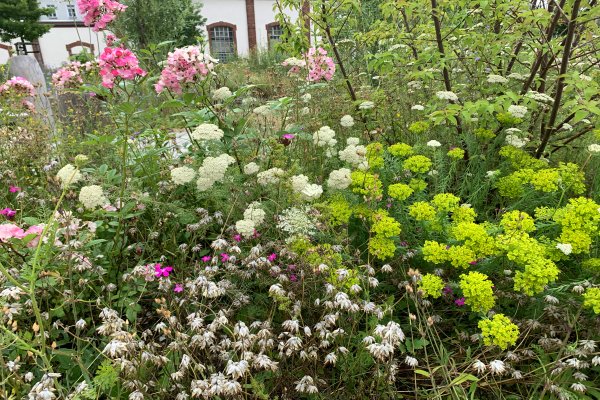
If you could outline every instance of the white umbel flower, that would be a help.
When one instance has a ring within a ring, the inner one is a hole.
[[[507,110],[513,117],[518,118],[523,118],[526,114],[528,110],[527,107],[518,105],[510,105]]]
[[[302,192],[309,184],[309,179],[307,176],[300,174],[302,175],[296,175],[291,177],[290,180],[292,187],[293,191],[298,194]]]
[[[431,140],[427,142],[427,146],[429,147],[436,148],[441,146],[441,143],[439,141],[435,140]]]
[[[86,209],[92,210],[105,205],[109,202],[104,195],[102,187],[97,185],[89,185],[81,188],[79,195],[79,201],[83,204]]]
[[[236,231],[245,238],[250,238],[254,235],[255,229],[255,225],[254,221],[245,219],[244,220],[240,220],[236,222]]]
[[[171,181],[177,185],[184,185],[190,182],[194,179],[196,172],[191,168],[183,166],[185,167],[179,167],[171,169]]]
[[[349,128],[353,126],[354,124],[354,120],[352,116],[350,115],[345,115],[341,118],[340,123],[340,125],[343,127]]]
[[[252,175],[258,173],[259,169],[260,171],[260,166],[254,162],[250,162],[243,167],[244,174],[248,175]]]
[[[327,181],[327,184],[330,189],[334,189],[341,190],[345,189],[350,186],[352,182],[351,177],[351,171],[345,167],[340,169],[331,171],[331,172]]]
[[[424,106],[420,104],[416,104],[411,107],[411,110],[422,111],[424,110]]]
[[[226,100],[231,97],[232,97],[232,93],[230,89],[227,87],[222,87],[218,89],[216,89],[213,93],[213,100],[217,101],[218,102],[222,102]]]
[[[375,103],[371,101],[363,101],[363,102],[359,104],[359,109],[364,110],[372,109],[375,107]]]
[[[364,145],[355,145],[349,143],[347,147],[338,153],[340,160],[344,161],[359,169],[364,170],[368,169],[368,162],[366,156],[367,151]]]
[[[217,125],[205,123],[200,125],[193,131],[191,135],[192,139],[199,141],[204,141],[219,140],[223,137],[224,133]]]
[[[487,82],[490,83],[507,83],[508,81],[508,79],[502,76],[494,74],[489,74],[488,77]]]
[[[264,186],[270,184],[274,184],[279,182],[281,177],[285,176],[285,171],[279,168],[271,168],[271,169],[258,173],[257,178],[258,183]]]
[[[260,203],[256,202],[252,202],[247,208],[244,212],[244,219],[253,221],[255,224],[257,226],[263,223],[266,216],[266,214],[264,210],[260,208]]]
[[[313,137],[313,141],[315,145],[321,147],[330,146],[328,147],[334,146],[337,142],[335,138],[335,132],[328,126],[322,126],[318,131],[314,132]]]
[[[234,158],[225,153],[215,157],[208,157],[204,159],[203,163],[198,172],[199,177],[197,181],[197,187],[199,191],[205,191],[211,188],[214,183],[222,181],[229,166],[235,162]]]
[[[82,175],[76,167],[70,164],[67,164],[57,172],[57,177],[61,183],[61,187],[65,188],[72,184],[74,184],[82,180]]]
[[[447,100],[455,102],[458,101],[458,97],[454,92],[450,91],[438,91],[436,94],[437,97],[442,100]]]
[[[304,188],[300,193],[303,199],[307,201],[310,201],[318,199],[322,194],[323,192],[323,187],[317,184],[309,184],[304,187]]]
[[[600,153],[600,144],[590,144],[587,148],[590,153]]]
[[[521,148],[525,146],[529,141],[529,139],[525,138],[521,138],[515,135],[510,134],[506,136],[506,143],[513,146],[517,148]]]

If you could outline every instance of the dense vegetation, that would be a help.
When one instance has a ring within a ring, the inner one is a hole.
[[[311,1],[311,13],[296,21],[281,13],[285,33],[277,51],[224,64],[210,58],[201,47],[169,48],[169,42],[135,48],[113,37],[98,60],[74,61],[52,75],[56,96],[55,126],[51,129],[34,109],[35,88],[20,77],[0,85],[0,219],[0,304],[0,391],[5,399],[142,399],[235,398],[254,399],[600,399],[600,317],[600,188],[599,9],[595,0],[556,0],[544,5],[534,0],[380,1]],[[107,12],[110,20],[128,15],[115,0],[102,10],[85,0],[89,23],[102,30]],[[304,1],[279,0],[279,8],[301,10]]]

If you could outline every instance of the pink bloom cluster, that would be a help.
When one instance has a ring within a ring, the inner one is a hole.
[[[133,80],[137,77],[146,75],[146,71],[140,68],[138,60],[134,53],[130,50],[124,47],[106,47],[100,56],[98,64],[100,69],[100,74],[102,78],[102,85],[107,88],[112,88],[117,77],[128,80]]]
[[[332,79],[336,69],[335,65],[332,58],[327,56],[327,51],[320,47],[318,48],[310,48],[305,56],[308,69],[308,75],[307,80],[311,82],[316,82],[324,79],[328,81]]]
[[[128,7],[114,0],[77,0],[77,5],[81,14],[83,15],[83,21],[86,26],[92,26],[93,31],[97,32],[106,28],[107,24],[114,20],[116,17],[116,13],[123,12]]]
[[[40,235],[42,234],[44,227],[43,225],[34,225],[25,230],[14,224],[0,224],[0,241],[5,242],[11,239],[22,239],[28,236],[33,234],[37,235],[34,239],[27,243],[27,247],[35,247],[39,243]]]
[[[36,93],[35,89],[31,83],[26,79],[22,77],[16,76],[3,83],[5,84],[0,85],[0,95],[7,94],[7,95],[12,94],[19,96],[34,97]]]
[[[214,66],[218,61],[203,53],[201,49],[197,46],[189,46],[176,49],[168,54],[167,63],[166,67],[162,70],[160,79],[155,85],[156,92],[160,93],[167,88],[178,94],[182,94],[182,85],[189,84],[193,84],[204,79],[214,70]]]
[[[87,62],[83,64],[78,61],[73,61],[58,70],[52,75],[52,83],[57,89],[75,88],[83,84],[83,72],[89,72],[96,67],[96,62]]]

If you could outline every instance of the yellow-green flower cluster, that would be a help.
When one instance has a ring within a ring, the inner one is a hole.
[[[392,156],[399,157],[405,157],[409,156],[413,154],[413,149],[410,145],[403,143],[397,143],[388,147],[388,151]]]
[[[329,223],[333,226],[337,226],[347,224],[352,214],[352,209],[349,203],[341,196],[337,196],[328,202],[327,208],[329,219]]]
[[[474,271],[461,275],[460,286],[463,292],[465,299],[465,303],[470,306],[473,311],[487,313],[495,305],[495,301],[492,288],[494,284],[488,278],[488,276],[479,272]]]
[[[419,285],[419,287],[423,294],[423,297],[431,296],[433,298],[439,298],[445,285],[443,281],[439,276],[429,273],[422,276]]]
[[[432,165],[432,161],[428,157],[421,155],[415,155],[406,159],[403,164],[403,167],[408,170],[415,173],[425,173],[429,171]]]
[[[553,217],[554,221],[561,225],[562,229],[560,237],[557,240],[561,243],[567,243],[572,245],[572,254],[588,253],[593,238],[598,236],[600,221],[600,205],[591,199],[580,197],[571,199],[565,207],[556,210]]]
[[[546,285],[556,280],[560,271],[552,260],[546,258],[547,254],[547,248],[535,239],[530,237],[527,233],[512,232],[497,236],[498,246],[506,252],[507,258],[523,268],[523,271],[516,271],[514,279],[514,289],[519,290],[529,295],[533,295],[544,290]]]
[[[477,215],[474,209],[468,205],[464,204],[459,207],[453,210],[452,214],[452,218],[451,218],[454,223],[469,222],[471,223],[474,222]]]
[[[488,346],[497,345],[501,350],[505,350],[509,346],[515,345],[519,335],[519,331],[518,326],[511,322],[509,318],[502,314],[495,314],[492,319],[486,319],[482,320],[478,323],[478,327],[481,329],[484,342],[484,344]]]
[[[388,189],[388,194],[391,198],[402,201],[408,199],[414,191],[409,185],[401,183],[397,183],[389,186]]]
[[[496,117],[497,121],[504,126],[507,126],[516,125],[522,122],[523,120],[514,116],[507,112],[501,112],[496,115]]]
[[[584,294],[584,301],[583,303],[584,307],[588,307],[593,309],[594,313],[600,314],[600,288],[588,288]]]
[[[377,175],[369,173],[364,171],[356,170],[351,173],[352,187],[352,191],[355,193],[359,193],[374,199],[380,199],[383,194],[382,183],[379,179]]]
[[[538,169],[547,167],[547,164],[542,160],[540,160],[532,156],[524,150],[517,148],[513,146],[505,146],[500,149],[499,154],[508,160],[513,168],[518,170],[519,169],[529,168],[530,169]]]
[[[459,206],[460,198],[450,193],[442,193],[434,196],[432,200],[431,199],[431,204],[435,207],[438,212],[448,213],[454,211]]]
[[[451,246],[447,246],[434,241],[426,241],[422,249],[423,259],[434,264],[440,264],[448,262],[453,266],[459,268],[467,268],[470,264],[476,260],[476,256],[474,252],[467,247],[459,245]]]
[[[427,202],[420,201],[416,202],[409,206],[409,215],[414,218],[418,221],[432,221],[436,219],[437,214],[435,208]]]
[[[473,222],[459,222],[450,229],[450,234],[453,239],[464,242],[464,246],[475,252],[476,258],[483,258],[497,253],[497,247],[494,238],[490,236],[484,226]]]
[[[448,259],[447,252],[447,246],[441,244],[436,241],[431,241],[427,240],[423,245],[422,250],[423,258],[427,261],[436,264],[440,264],[444,263]]]
[[[447,152],[447,154],[450,158],[459,159],[463,159],[465,154],[465,152],[463,149],[456,147]]]
[[[414,178],[409,181],[409,186],[416,192],[424,191],[427,186],[427,183],[422,179],[421,179]]]
[[[500,224],[504,229],[505,232],[533,232],[536,228],[534,219],[526,213],[518,210],[514,210],[508,212],[503,215]]]
[[[381,260],[384,260],[393,256],[395,252],[396,246],[392,238],[399,235],[401,231],[400,224],[383,209],[379,209],[371,215],[371,230],[375,235],[371,238],[370,238],[368,247],[372,255]]]
[[[591,258],[589,259],[584,261],[582,264],[583,267],[596,273],[600,273],[600,258]]]
[[[384,165],[384,160],[383,155],[385,150],[383,144],[376,142],[372,142],[366,146],[366,158],[370,169],[374,170],[382,168]]]
[[[475,136],[482,139],[491,139],[495,137],[494,131],[490,129],[481,128],[477,128],[474,132]]]
[[[416,134],[420,134],[424,133],[428,130],[430,126],[428,122],[424,121],[416,121],[409,126],[408,130],[413,133]]]

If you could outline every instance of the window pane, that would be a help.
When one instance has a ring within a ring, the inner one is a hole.
[[[235,46],[234,33],[232,27],[222,26],[212,27],[210,33],[211,49],[213,56],[223,61],[230,59],[235,56]]]
[[[283,34],[282,27],[279,25],[274,25],[269,27],[268,34],[268,38],[269,48],[274,48],[275,44],[281,40],[282,32]]]
[[[75,6],[71,5],[67,5],[68,14],[69,18],[75,18],[76,16]]]

